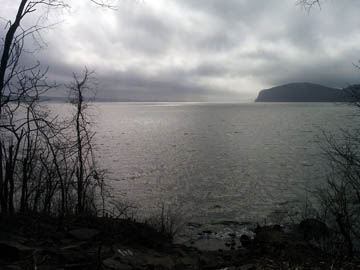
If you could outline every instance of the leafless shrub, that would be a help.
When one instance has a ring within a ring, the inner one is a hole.
[[[328,135],[325,137],[326,141],[326,145],[324,151],[330,163],[330,169],[326,181],[326,185],[316,191],[320,204],[321,210],[325,217],[327,222],[336,232],[338,244],[338,249],[342,254],[346,254],[347,257],[352,258],[355,252],[359,251],[356,247],[356,243],[360,238],[360,146],[359,139],[360,137],[359,130],[351,131],[343,131],[340,138]]]
[[[121,200],[113,198],[111,200],[107,202],[107,207],[104,208],[104,212],[103,216],[105,216],[109,217],[113,219],[129,219],[134,220],[136,219],[137,211],[137,207],[135,204],[125,200]]]
[[[165,235],[170,239],[174,239],[174,238],[180,231],[183,227],[185,223],[186,216],[183,208],[179,206],[167,204],[162,202],[159,208],[159,212],[155,214],[150,218],[146,219],[145,223],[149,224],[150,226],[154,228],[159,232]]]

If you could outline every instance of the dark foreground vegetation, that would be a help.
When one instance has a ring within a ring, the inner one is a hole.
[[[310,235],[304,236],[307,228],[293,227],[290,231],[278,226],[270,226],[258,227],[255,231],[256,235],[253,240],[243,235],[240,239],[243,246],[220,249],[216,251],[202,251],[187,246],[171,244],[170,239],[147,225],[135,222],[129,219],[115,219],[107,217],[73,216],[63,220],[64,229],[58,230],[58,220],[49,216],[37,215],[18,215],[14,216],[0,215],[0,269],[126,269],[236,269],[240,270],[261,269],[360,269],[360,265],[327,253],[310,243]]]

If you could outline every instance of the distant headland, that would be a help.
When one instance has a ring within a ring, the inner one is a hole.
[[[348,99],[345,91],[340,89],[332,88],[317,84],[303,82],[301,83],[291,83],[275,87],[268,89],[261,90],[256,98],[255,102],[346,102]]]

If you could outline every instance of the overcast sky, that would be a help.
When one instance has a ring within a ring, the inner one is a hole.
[[[34,55],[24,55],[24,63],[30,62],[34,58],[39,59],[43,65],[50,67],[49,76],[60,82],[66,81],[73,72],[81,72],[84,66],[95,70],[99,82],[98,96],[147,100],[227,101],[254,100],[259,90],[290,82],[312,82],[334,87],[344,87],[352,83],[359,83],[359,71],[354,66],[360,58],[360,0],[342,0],[325,1],[321,9],[314,7],[309,14],[296,4],[296,0],[119,0],[115,11],[95,7],[86,0],[69,1],[72,6],[71,10],[63,13],[51,13],[50,21],[61,21],[63,22],[42,34],[47,47]],[[1,0],[0,18],[13,19],[19,0]],[[1,35],[4,35],[5,21],[1,21]]]

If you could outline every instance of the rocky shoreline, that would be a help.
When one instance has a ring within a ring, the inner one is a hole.
[[[54,218],[39,216],[1,216],[0,218],[0,268],[5,270],[30,269],[44,270],[49,269],[195,269],[249,270],[254,269],[360,269],[360,266],[353,262],[345,262],[327,254],[305,240],[302,235],[293,231],[286,231],[280,226],[263,226],[255,229],[253,238],[246,235],[229,235],[230,241],[226,241],[223,248],[219,248],[215,250],[201,250],[190,245],[173,244],[169,238],[145,224],[130,220],[89,217],[78,217],[68,218],[60,222]],[[215,232],[203,231],[203,238],[209,236]]]

